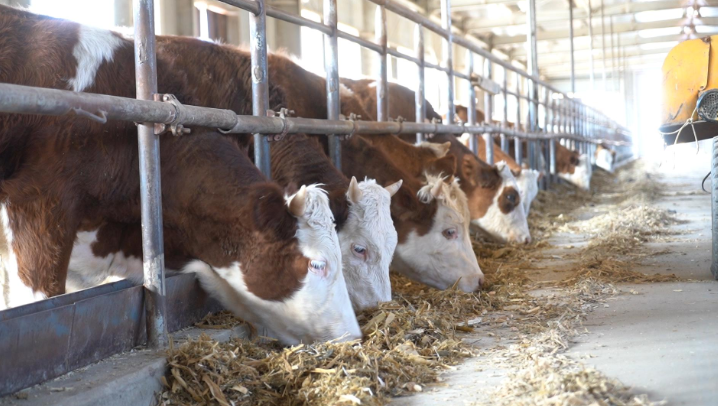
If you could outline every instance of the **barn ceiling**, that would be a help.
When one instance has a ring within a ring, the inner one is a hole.
[[[606,59],[607,66],[644,66],[652,64],[660,65],[668,51],[680,41],[718,34],[718,0],[659,0],[639,1],[617,0],[573,0],[574,14],[574,39],[577,76],[587,75],[590,69],[591,45],[593,46],[593,57],[596,73],[600,72]],[[526,44],[528,0],[452,0],[452,16],[455,26],[519,61],[526,62]],[[551,78],[567,77],[570,71],[569,0],[537,0],[537,14],[539,66],[542,75]],[[436,17],[440,12],[440,0],[418,0],[414,2]],[[589,36],[589,15],[591,19],[593,42]]]

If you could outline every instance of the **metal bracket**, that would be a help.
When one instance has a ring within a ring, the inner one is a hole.
[[[470,82],[475,86],[493,95],[496,95],[502,92],[500,85],[492,80],[484,77],[475,73],[471,73],[470,78]]]
[[[286,108],[280,108],[279,113],[268,109],[266,113],[267,117],[278,117],[282,119],[282,123],[283,125],[281,134],[271,134],[266,136],[269,143],[270,142],[279,141],[283,140],[286,136],[288,132],[288,124],[286,120],[287,117],[291,117],[295,114],[295,110],[290,110]]]
[[[336,135],[339,139],[340,140],[346,140],[350,138],[355,134],[357,130],[356,121],[357,121],[361,120],[362,116],[354,113],[350,113],[348,117],[345,116],[341,114],[339,115],[340,120],[351,121],[353,126],[351,134]]]
[[[160,123],[154,123],[154,134],[158,135],[162,134],[168,130],[175,136],[185,135],[190,133],[192,129],[186,128],[181,124],[181,117],[182,105],[173,94],[154,94],[152,98],[156,101],[160,101],[172,104],[175,108],[175,114],[172,122],[168,124]]]

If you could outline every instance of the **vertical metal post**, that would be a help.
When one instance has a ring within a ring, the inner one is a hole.
[[[266,13],[264,0],[256,0],[260,11],[255,15],[250,13],[249,17],[250,39],[250,46],[252,81],[252,93],[253,115],[261,117],[266,116],[268,109],[268,79],[267,56],[266,33]],[[261,134],[253,134],[254,146],[255,164],[268,179],[271,178],[271,168],[269,146],[267,138]]]
[[[476,123],[477,118],[476,115],[476,97],[475,88],[469,79],[468,84],[469,100],[467,115],[468,125],[473,127]],[[474,67],[474,58],[472,50],[467,50],[467,73],[470,79],[473,73]],[[471,133],[469,140],[469,147],[474,154],[478,153],[476,134]]]
[[[588,20],[589,42],[589,46],[590,54],[589,52],[590,66],[590,81],[591,91],[595,91],[594,54],[593,39],[592,16],[592,11],[591,0],[588,0]]]
[[[575,85],[575,66],[574,43],[574,26],[573,9],[574,7],[573,0],[568,0],[569,6],[569,18],[570,25],[569,29],[570,41],[570,52],[571,74],[571,90],[572,96],[575,95],[576,90]]]
[[[544,131],[547,135],[551,133],[551,129],[550,125],[551,121],[551,111],[550,107],[551,93],[548,88],[544,87]],[[550,164],[550,145],[545,145],[542,151],[544,152],[546,165],[549,166]],[[544,178],[545,186],[548,186],[552,180],[549,172]],[[550,139],[545,140],[544,144],[552,144],[554,140]]]
[[[527,18],[528,31],[527,42],[527,53],[529,56],[527,59],[527,70],[533,77],[538,77],[539,73],[538,66],[537,43],[536,5],[536,0],[529,0],[529,6]],[[530,79],[528,82],[529,108],[529,131],[533,133],[538,132],[538,90],[537,83]],[[532,170],[537,168],[535,145],[535,141],[529,141],[529,163]]]
[[[712,155],[711,176],[712,184],[711,188],[712,196],[711,204],[712,222],[712,258],[711,271],[715,279],[718,280],[718,137],[714,137],[712,147]]]
[[[379,79],[377,82],[377,121],[381,122],[388,121],[388,117],[387,68],[387,40],[386,11],[384,6],[377,6],[375,17],[375,42],[382,47],[382,51],[379,57]]]
[[[452,22],[451,13],[450,0],[441,0],[441,14],[442,28],[447,31],[447,38],[442,41],[442,52],[444,65],[447,69],[446,78],[447,76],[447,119],[449,125],[454,123],[455,110],[454,107],[454,91],[453,68],[453,36],[451,32]]]
[[[605,93],[607,90],[606,73],[607,69],[606,64],[606,57],[605,34],[605,29],[604,6],[604,1],[606,0],[601,0],[601,34],[602,56],[602,62],[603,66],[602,75],[603,89]]]
[[[611,59],[611,82],[615,82],[616,75],[615,54],[614,41],[613,16],[609,16],[610,43]]]
[[[494,145],[492,133],[485,133],[483,136],[485,141],[486,153],[486,162],[490,164],[494,164]],[[493,95],[485,90],[484,95],[485,103],[485,121],[488,125],[492,125],[493,111]],[[486,78],[493,80],[493,64],[488,58],[484,58],[484,73]]]
[[[417,24],[415,28],[414,41],[416,56],[419,62],[417,66],[418,70],[419,85],[415,95],[416,123],[423,123],[426,117],[425,98],[425,76],[424,61],[425,55],[424,40],[423,25]],[[416,133],[417,144],[424,140],[423,133]]]
[[[521,83],[522,77],[516,72],[516,98],[517,100],[516,129],[521,132]],[[522,141],[520,137],[514,137],[515,149],[515,160],[518,165],[522,165],[523,159],[522,146]]]
[[[327,119],[332,120],[338,120],[341,110],[339,86],[338,59],[337,20],[337,0],[324,0],[323,8],[324,12],[324,24],[330,28],[331,34],[324,34],[324,42],[326,82],[327,106]],[[341,142],[338,136],[331,134],[328,137],[328,144],[330,157],[334,165],[337,169],[341,169]]]
[[[146,317],[148,346],[154,348],[163,347],[167,342],[167,332],[165,314],[165,287],[161,179],[159,144],[159,137],[154,134],[154,124],[141,122],[138,126],[138,138],[141,210],[144,283],[144,298]],[[133,0],[136,94],[138,100],[152,100],[157,92],[157,71],[155,47],[154,16],[154,0]]]
[[[552,139],[549,142],[549,172],[553,182],[557,181],[556,176],[557,178],[556,161],[556,140]]]
[[[502,73],[504,74],[503,79],[503,128],[506,129],[508,128],[508,77],[509,71],[505,66]],[[500,136],[501,148],[503,151],[508,153],[509,149],[508,138],[504,132]]]

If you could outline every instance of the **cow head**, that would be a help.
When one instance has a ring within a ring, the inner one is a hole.
[[[530,242],[530,235],[525,212],[521,202],[520,190],[510,169],[503,164],[499,167],[486,164],[469,151],[463,154],[458,171],[463,183],[463,190],[467,193],[471,214],[471,224],[498,241],[525,243]]]
[[[383,188],[373,180],[358,182],[352,177],[346,196],[349,204],[349,214],[338,236],[342,254],[343,270],[352,304],[356,311],[376,306],[381,302],[391,301],[391,286],[389,278],[389,269],[397,242],[397,233],[392,222],[390,209],[391,198],[400,188],[402,180]]]
[[[613,174],[614,155],[614,151],[604,148],[599,146],[599,147],[596,151],[596,165],[601,168]]]
[[[469,232],[470,216],[466,197],[455,178],[451,183],[446,183],[442,177],[426,174],[426,184],[418,191],[417,195],[421,203],[427,205],[437,205],[429,228],[421,232],[415,229],[409,232],[399,244],[392,264],[395,270],[412,279],[439,289],[446,289],[458,282],[458,288],[466,292],[476,291],[483,281],[484,277],[472,248]]]
[[[512,173],[515,177],[519,190],[522,205],[523,205],[526,216],[528,216],[530,208],[532,202],[538,194],[539,189],[538,182],[541,177],[541,173],[537,170],[523,169],[518,173]]]
[[[568,172],[560,172],[559,176],[582,189],[586,190],[590,190],[590,186],[591,170],[589,160],[586,154],[581,154],[577,157],[571,157],[571,165],[569,168]]]
[[[360,339],[361,333],[350,300],[343,273],[340,247],[326,193],[316,185],[302,187],[299,191],[283,198],[266,189],[255,192],[253,236],[256,243],[249,257],[245,256],[242,264],[236,262],[224,267],[212,267],[201,261],[192,261],[183,271],[195,273],[205,289],[215,295],[223,304],[242,318],[255,324],[267,334],[277,338],[284,344],[342,339]],[[287,284],[294,286],[293,291],[283,295],[276,294]]]

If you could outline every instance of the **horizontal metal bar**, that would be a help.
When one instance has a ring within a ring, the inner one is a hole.
[[[550,84],[514,66],[508,61],[504,61],[479,45],[466,38],[451,35],[452,42],[473,52],[508,70],[516,73],[550,90],[554,93],[561,94],[573,104],[581,104]],[[368,0],[373,3],[384,7],[388,10],[415,23],[419,24],[444,38],[449,37],[449,32],[441,27],[438,23],[392,0]],[[325,25],[287,12],[266,4],[266,14],[271,17],[295,24],[315,29],[326,34],[331,34]],[[339,30],[337,34],[339,38],[343,38],[375,52],[381,53],[381,47],[372,42]],[[219,0],[225,3],[245,10],[255,14],[259,12],[259,4],[253,0]],[[390,55],[418,63],[416,58],[402,54],[393,50],[387,50]],[[595,108],[587,106],[588,110],[594,115],[607,121],[611,121]],[[443,72],[448,72],[448,68],[425,62],[426,67],[439,70]],[[469,80],[468,76],[461,73],[454,72],[454,76],[464,79]]]
[[[528,139],[540,139],[569,138],[596,143],[603,142],[610,143],[616,141],[611,139],[588,138],[570,134],[527,133],[496,126],[472,126],[403,122],[382,122],[270,117],[246,116],[235,115],[234,111],[154,101],[147,101],[106,95],[79,93],[63,90],[39,88],[10,84],[0,84],[0,112],[25,114],[62,115],[78,111],[101,112],[107,119],[137,122],[170,123],[181,124],[185,126],[198,126],[222,129],[225,133],[249,133],[278,134],[282,133],[329,134],[345,135],[356,134],[406,134],[419,132],[428,133],[449,133],[460,134],[466,132],[480,134],[490,132]],[[610,131],[611,134],[623,134],[619,131]]]

